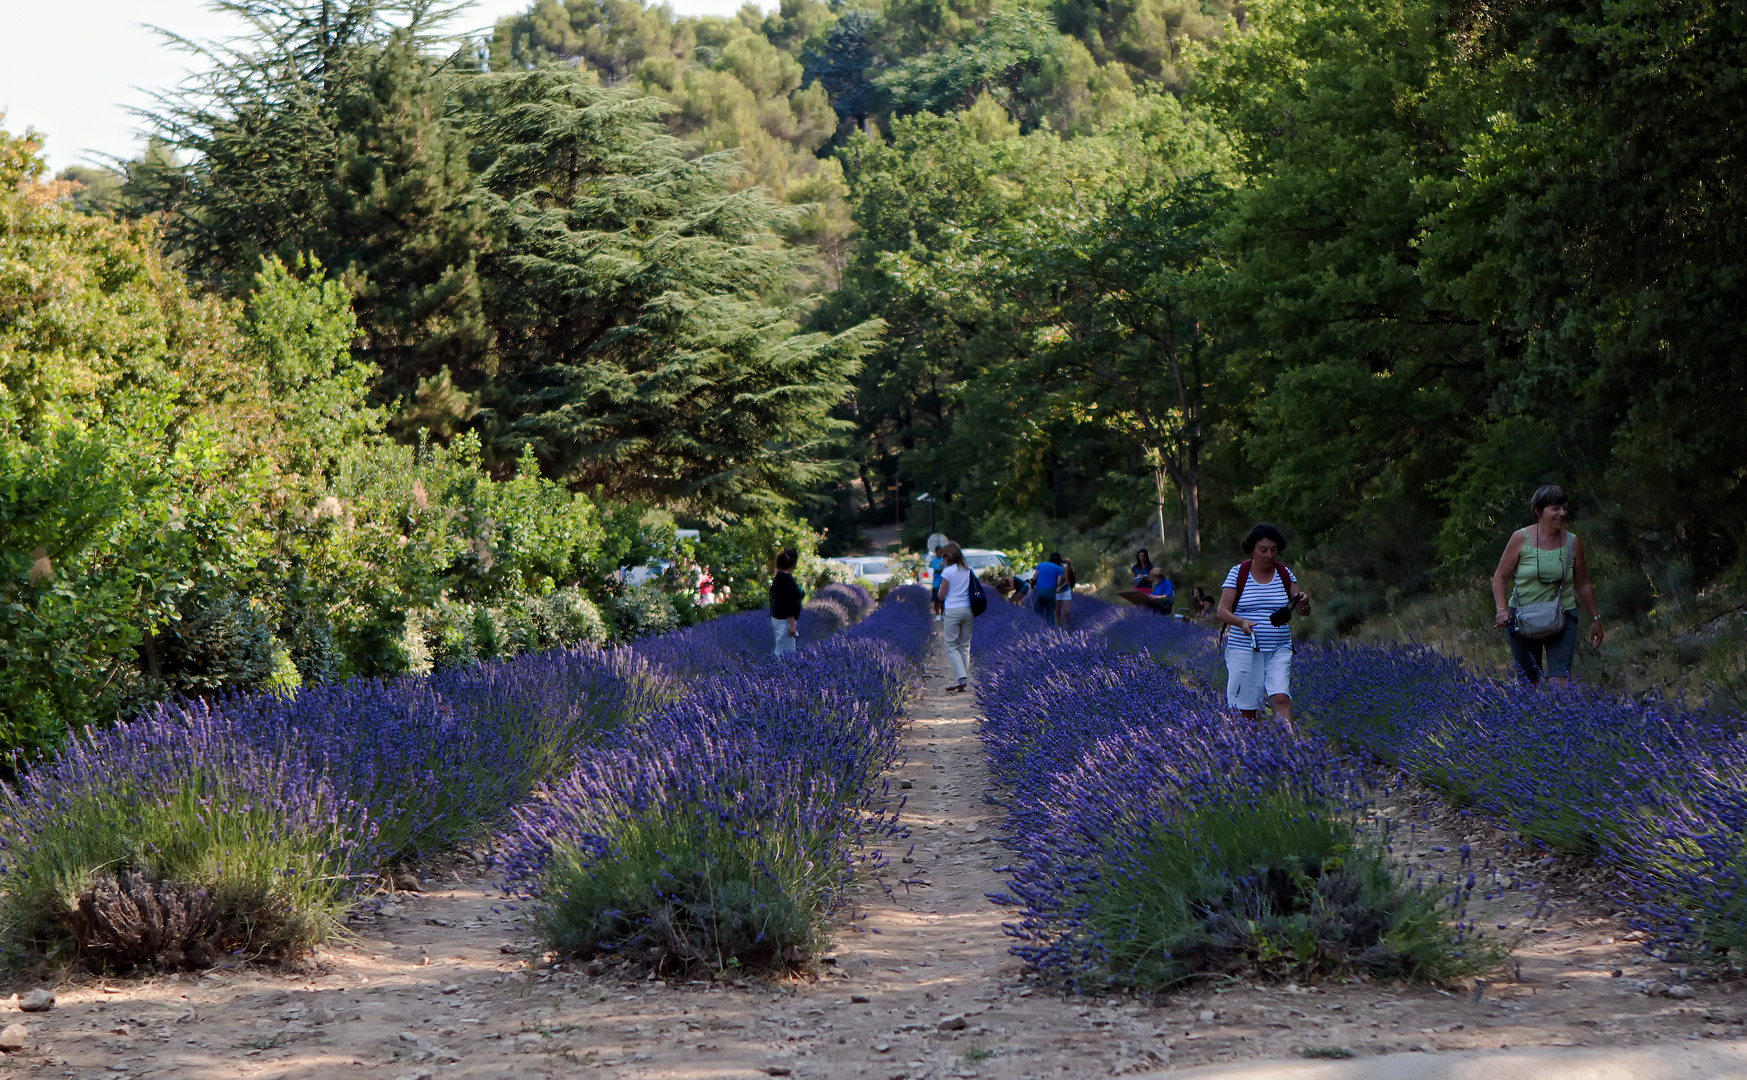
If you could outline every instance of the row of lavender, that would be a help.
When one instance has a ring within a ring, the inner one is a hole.
[[[1365,778],[1326,742],[1269,719],[1241,724],[1201,682],[1146,653],[1186,656],[1198,645],[1197,632],[1151,615],[1078,600],[1076,633],[1046,630],[1027,614],[998,606],[977,625],[984,659],[978,686],[988,758],[1002,792],[1009,846],[1016,854],[1007,894],[994,898],[1019,910],[1009,928],[1020,956],[1070,982],[1156,988],[1202,977],[1234,975],[1301,978],[1334,974],[1443,979],[1494,964],[1499,950],[1462,919],[1468,887],[1404,881],[1383,853],[1386,838],[1368,844],[1356,829]]]
[[[97,964],[201,965],[224,953],[281,953],[322,938],[385,864],[441,850],[502,824],[536,785],[594,756],[620,732],[683,701],[700,685],[700,664],[755,669],[770,653],[769,620],[755,613],[723,619],[626,650],[564,650],[425,676],[308,689],[289,699],[260,695],[168,704],[137,722],[85,733],[52,759],[30,763],[3,795],[6,804],[0,863],[6,875],[0,930],[10,951],[27,955],[77,953]],[[873,605],[865,590],[839,585],[823,592],[802,620],[810,639],[823,642]]]
[[[566,956],[590,958],[609,953],[672,973],[781,968],[806,959],[820,946],[819,917],[836,905],[865,842],[893,834],[901,804],[879,779],[899,754],[903,709],[917,685],[920,661],[932,631],[926,593],[915,586],[896,589],[866,620],[783,661],[720,671],[637,726],[624,729],[562,778],[541,787],[501,837],[508,889],[533,902],[537,926],[548,947]],[[862,858],[876,866],[884,860],[876,848]]]
[[[1747,945],[1747,745],[1739,713],[1688,711],[1662,701],[1634,701],[1591,687],[1529,687],[1515,680],[1477,675],[1430,649],[1416,646],[1332,646],[1305,649],[1295,661],[1295,701],[1304,716],[1335,739],[1435,785],[1455,802],[1556,852],[1598,861],[1617,870],[1617,898],[1659,947],[1674,949],[1691,959],[1737,958]]]
[[[1453,802],[1556,853],[1601,862],[1617,871],[1617,898],[1660,948],[1673,948],[1691,959],[1738,957],[1747,947],[1747,746],[1742,716],[1728,711],[1689,711],[1663,701],[1634,701],[1588,686],[1530,688],[1514,679],[1475,674],[1451,658],[1421,645],[1302,645],[1294,661],[1293,696],[1296,713],[1343,748],[1431,784]],[[1181,668],[1198,684],[1218,686],[1224,678],[1212,634],[1166,621],[1125,620],[1110,636]]]

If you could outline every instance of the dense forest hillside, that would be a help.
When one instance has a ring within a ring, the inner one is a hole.
[[[1442,591],[1472,588],[1540,483],[1569,485],[1610,619],[1716,611],[1741,569],[1747,429],[1734,420],[1747,383],[1741,100],[1747,17],[1724,3],[1411,0],[817,2],[694,19],[634,0],[541,0],[482,40],[445,37],[442,11],[412,0],[223,0],[248,32],[208,51],[209,73],[160,97],[141,159],[43,180],[32,133],[4,140],[5,294],[0,310],[1,470],[18,487],[5,519],[6,633],[8,743],[52,742],[59,724],[124,713],[166,693],[397,671],[550,639],[600,639],[699,614],[620,596],[611,568],[674,546],[675,524],[704,528],[699,556],[756,595],[757,569],[775,544],[822,533],[829,553],[876,519],[927,527],[919,493],[948,533],[993,547],[1056,542],[1092,557],[1138,540],[1204,578],[1250,521],[1277,520],[1322,597],[1315,633],[1345,633]]]

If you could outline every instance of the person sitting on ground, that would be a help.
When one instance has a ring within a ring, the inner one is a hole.
[[[1130,570],[1132,589],[1148,589],[1152,583],[1151,576],[1155,568],[1152,563],[1147,549],[1139,549],[1135,561]]]
[[[1212,612],[1214,605],[1213,599],[1199,586],[1195,586],[1192,593],[1193,603],[1192,616],[1198,618],[1204,617]]]
[[[1154,610],[1166,615],[1172,615],[1174,606],[1174,584],[1165,574],[1162,568],[1155,567],[1149,572],[1148,579],[1150,586],[1149,594],[1151,598],[1149,605]]]
[[[776,562],[776,572],[769,587],[769,606],[773,638],[773,655],[779,658],[794,653],[798,642],[798,619],[802,611],[803,592],[791,574],[799,559],[796,550],[790,547],[778,554]]]

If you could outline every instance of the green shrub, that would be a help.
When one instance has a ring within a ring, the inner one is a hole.
[[[477,634],[479,627],[472,604],[444,601],[425,612],[422,619],[423,642],[431,667],[435,669],[470,665],[480,656]]]
[[[579,589],[559,589],[544,597],[528,599],[527,609],[534,626],[538,647],[544,649],[570,647],[583,644],[604,645],[608,638],[607,626],[596,606]]]
[[[679,618],[672,600],[659,588],[647,586],[625,590],[609,599],[609,607],[616,638],[624,642],[667,632],[679,626]]]
[[[539,635],[537,623],[530,609],[536,600],[519,598],[492,609],[493,622],[497,628],[499,655],[512,656],[539,649]]]
[[[1123,872],[1104,875],[1104,885],[1090,898],[1085,922],[1106,948],[1110,972],[1117,983],[1157,989],[1216,974],[1298,980],[1356,975],[1424,981],[1447,980],[1488,970],[1500,964],[1506,949],[1456,927],[1441,890],[1416,890],[1377,847],[1357,841],[1351,822],[1285,794],[1244,805],[1214,803],[1188,810],[1171,828],[1154,827]]]
[[[222,587],[216,591],[196,590],[189,593],[178,607],[178,618],[153,637],[150,674],[163,684],[163,693],[196,697],[223,689],[251,690],[263,687],[275,675],[277,654],[284,648],[275,640],[265,607]]]
[[[544,891],[553,901],[540,907],[538,930],[543,940],[563,955],[589,957],[608,950],[652,965],[659,972],[686,972],[697,968],[775,970],[794,965],[819,947],[815,916],[833,885],[822,861],[719,824],[678,830],[669,822],[648,820],[620,823],[609,857],[595,859],[571,849],[559,849],[550,863]]]
[[[32,829],[29,848],[10,847],[0,921],[10,947],[51,960],[79,960],[99,968],[125,968],[148,961],[161,970],[204,967],[232,953],[254,956],[290,956],[334,935],[355,896],[350,861],[363,824],[347,807],[305,803],[292,821],[281,806],[210,774],[186,777],[170,792],[146,792],[127,782],[61,803],[48,826]]]

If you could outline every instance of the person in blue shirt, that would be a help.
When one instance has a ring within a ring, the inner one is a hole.
[[[1056,625],[1056,595],[1064,570],[1060,553],[1051,553],[1047,561],[1039,564],[1033,574],[1032,585],[1036,609],[1050,626]]]
[[[930,583],[933,610],[937,621],[942,621],[943,609],[941,600],[939,599],[942,581],[942,574],[945,563],[942,555],[945,543],[944,538],[940,538],[942,542],[932,549],[929,564],[931,579]]]
[[[1135,561],[1130,570],[1131,578],[1131,584],[1134,589],[1149,588],[1151,574],[1155,568],[1152,563],[1147,549],[1139,549]]]
[[[1150,606],[1166,615],[1172,614],[1174,606],[1174,583],[1167,577],[1162,569],[1154,567],[1149,573],[1148,578],[1150,585]]]

